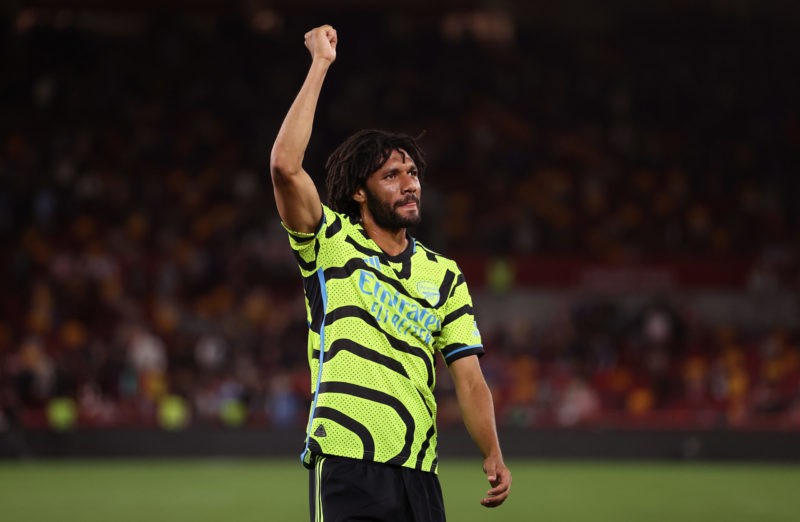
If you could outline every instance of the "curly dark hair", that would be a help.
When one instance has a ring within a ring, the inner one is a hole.
[[[418,143],[423,134],[415,138],[405,134],[398,134],[372,129],[366,129],[357,132],[349,137],[333,151],[325,163],[326,183],[330,209],[343,213],[356,220],[360,218],[360,207],[353,197],[357,189],[364,187],[368,177],[384,164],[394,150],[406,151],[416,165],[421,180],[426,166],[424,154]]]

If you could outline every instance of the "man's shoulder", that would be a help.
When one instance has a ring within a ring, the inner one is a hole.
[[[330,224],[332,221],[339,220],[346,220],[348,219],[346,215],[342,213],[336,211],[326,204],[322,202],[323,215],[323,219],[326,224]]]
[[[334,210],[327,205],[323,203],[323,220],[322,227],[325,231],[324,237],[329,238],[340,235],[339,232],[345,231],[347,233],[343,235],[349,235],[358,228],[355,222],[346,214]]]
[[[440,264],[444,267],[458,271],[460,271],[455,260],[429,248],[420,242],[415,240],[415,244],[417,251],[421,252],[428,260],[434,263]]]

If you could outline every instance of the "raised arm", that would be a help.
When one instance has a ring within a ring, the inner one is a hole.
[[[500,448],[496,427],[492,397],[481,371],[477,356],[471,355],[454,361],[449,367],[455,386],[457,397],[465,425],[472,438],[484,456],[483,468],[491,487],[480,503],[486,507],[496,507],[503,503],[509,495],[511,482],[511,474],[504,462]]]
[[[322,217],[322,208],[319,194],[311,178],[301,165],[310,138],[314,116],[320,92],[329,66],[336,60],[337,33],[329,24],[309,31],[305,36],[305,45],[311,54],[312,62],[305,80],[298,94],[286,115],[272,149],[270,159],[270,171],[279,215],[288,228],[298,232],[313,232],[319,224]]]

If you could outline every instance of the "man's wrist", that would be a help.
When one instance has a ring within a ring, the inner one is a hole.
[[[497,448],[485,454],[484,459],[490,459],[503,461],[503,457],[501,452],[499,448]]]
[[[312,60],[312,66],[321,67],[325,68],[325,69],[329,68],[333,61],[333,60],[327,58],[321,57],[314,57]]]

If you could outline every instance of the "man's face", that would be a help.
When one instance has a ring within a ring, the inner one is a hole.
[[[367,208],[377,225],[382,228],[395,230],[417,225],[421,222],[421,208],[420,203],[421,187],[417,167],[409,155],[403,151],[394,150],[385,163],[368,178],[365,185],[365,195]]]

